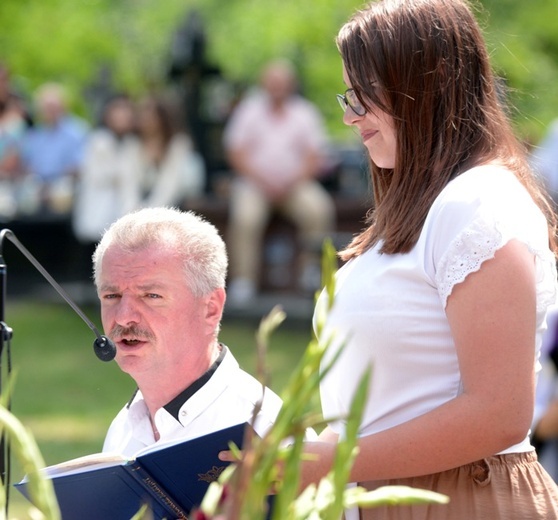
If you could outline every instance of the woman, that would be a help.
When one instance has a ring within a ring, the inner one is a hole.
[[[391,483],[434,490],[450,496],[450,505],[400,507],[363,510],[360,518],[458,519],[513,519],[558,518],[558,494],[556,486],[537,461],[528,436],[533,410],[537,358],[548,306],[556,299],[555,220],[543,193],[535,182],[505,114],[480,29],[464,0],[384,0],[357,13],[340,31],[337,40],[343,63],[343,76],[348,90],[340,97],[345,123],[357,129],[370,156],[375,203],[365,228],[340,255],[347,262],[337,273],[335,301],[325,328],[337,344],[346,343],[342,356],[322,383],[322,404],[325,417],[345,417],[360,375],[371,366],[373,370],[368,399],[360,429],[359,449],[350,479],[371,489]],[[303,466],[303,482],[316,481],[330,469],[337,438],[343,435],[344,421],[332,421],[321,436],[322,443],[308,444],[308,451],[320,455]],[[326,294],[321,295],[317,311],[325,304]]]
[[[142,146],[141,159],[142,163],[141,174],[142,207],[171,206],[181,206],[189,199],[200,196],[203,192],[205,185],[205,167],[200,155],[194,150],[192,142],[188,135],[183,132],[176,130],[175,122],[170,108],[166,103],[155,97],[148,97],[140,103],[138,119],[138,128]]]
[[[105,229],[115,220],[138,206],[140,196],[137,179],[139,164],[140,145],[135,132],[135,105],[126,93],[113,94],[105,103],[101,115],[101,124],[89,135],[85,148],[83,161],[79,173],[73,216],[73,229],[79,240],[89,246],[86,265],[88,265],[93,246],[97,243]]]

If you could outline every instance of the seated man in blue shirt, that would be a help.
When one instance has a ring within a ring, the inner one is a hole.
[[[35,96],[37,115],[37,124],[28,130],[24,137],[22,161],[26,178],[24,182],[22,210],[29,213],[42,210],[66,213],[71,209],[74,179],[80,164],[84,144],[88,130],[85,122],[67,112],[65,90],[61,85],[51,83],[41,86]]]

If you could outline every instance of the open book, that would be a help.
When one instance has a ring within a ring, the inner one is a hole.
[[[210,483],[216,480],[228,464],[218,459],[218,452],[228,449],[230,441],[241,449],[246,422],[201,437],[178,443],[169,444],[155,449],[145,450],[132,460],[105,453],[90,455],[45,468],[45,475],[52,479],[63,520],[97,520],[101,519],[128,520],[133,517],[144,503],[149,504],[154,520],[165,519],[186,518],[191,509],[200,504]],[[14,486],[28,498],[27,477]]]

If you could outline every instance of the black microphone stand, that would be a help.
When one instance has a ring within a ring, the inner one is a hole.
[[[5,279],[7,271],[3,258],[3,244],[4,238],[9,239],[18,249],[56,290],[97,336],[100,337],[101,335],[96,327],[87,317],[83,312],[72,300],[68,294],[54,279],[16,237],[12,231],[8,229],[3,229],[0,233],[0,269],[4,267],[3,273],[0,274],[4,278],[3,289],[4,295],[0,304],[3,309],[4,306],[6,283]],[[0,308],[0,316],[3,321],[4,318],[4,311]]]
[[[1,237],[0,239],[0,396],[1,394],[2,386],[3,368],[2,363],[5,345],[8,344],[12,336],[12,331],[5,323],[5,308],[7,281],[7,267],[1,253]],[[6,495],[6,511],[7,507],[9,490],[9,447],[4,430],[0,438],[0,476],[1,482],[4,487]],[[8,409],[12,408],[8,399],[7,405]],[[8,368],[10,368],[11,362],[8,358]]]
[[[116,351],[115,345],[108,337],[101,335],[96,327],[73,301],[68,294],[54,279],[18,239],[10,229],[3,229],[0,233],[0,396],[2,389],[2,360],[5,344],[9,344],[14,331],[5,324],[5,306],[7,290],[7,268],[3,256],[3,245],[4,239],[9,239],[29,261],[88,326],[94,333],[96,337],[93,344],[95,354],[103,361],[110,361],[115,357]],[[10,478],[9,471],[10,456],[9,451],[9,445],[3,433],[0,439],[0,478],[6,492],[6,509],[8,505],[8,490]],[[8,375],[11,368],[11,361],[8,348]],[[8,410],[10,405],[8,400]]]

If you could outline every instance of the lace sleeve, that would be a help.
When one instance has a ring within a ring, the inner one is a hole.
[[[537,247],[533,232],[529,235],[528,229],[525,233],[513,233],[500,223],[488,223],[483,219],[479,218],[472,221],[451,243],[441,258],[436,271],[436,281],[441,301],[445,309],[448,298],[456,284],[463,282],[468,275],[479,270],[483,262],[494,257],[496,251],[512,239],[518,239],[525,243],[531,252],[535,255],[537,274],[537,310],[542,310],[556,301],[556,264],[554,256],[548,248]]]

